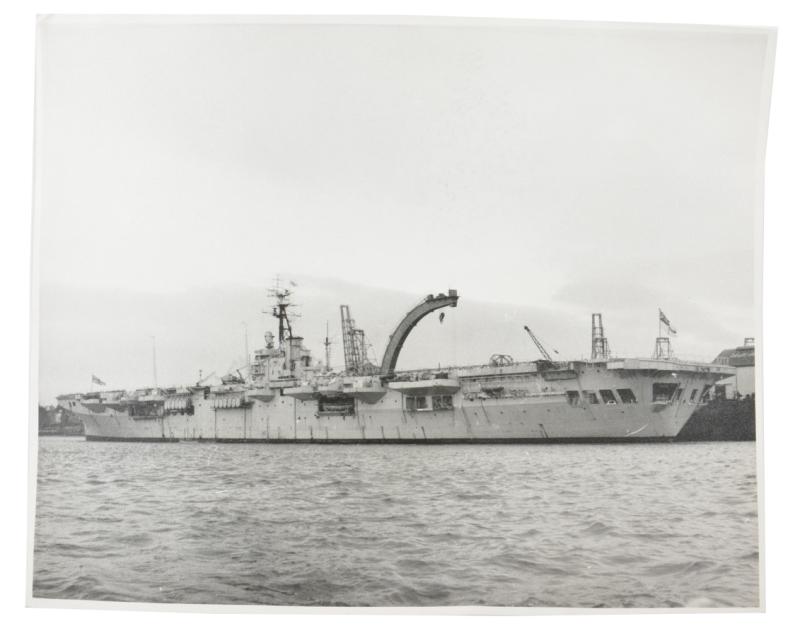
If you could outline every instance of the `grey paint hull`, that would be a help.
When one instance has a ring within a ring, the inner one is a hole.
[[[273,388],[270,395],[263,386],[253,396],[194,392],[191,397],[191,406],[177,412],[165,404],[163,413],[145,417],[131,417],[125,405],[82,404],[79,400],[72,411],[82,419],[87,440],[207,440],[225,442],[409,443],[624,442],[662,441],[674,439],[697,408],[704,392],[721,376],[707,366],[637,360],[615,360],[600,364],[576,362],[562,375],[538,372],[530,365],[467,369],[446,379],[412,380],[385,384],[379,392],[372,386],[353,390],[352,406],[346,413],[332,413],[323,406],[324,394],[313,386]],[[666,399],[657,399],[657,388],[667,386],[674,392]],[[408,403],[415,396],[423,402],[423,409],[416,409]],[[441,392],[447,392],[446,405],[435,405],[442,400]],[[483,393],[498,390],[493,397]],[[499,382],[504,388],[493,388]]]
[[[448,411],[409,412],[399,409],[374,409],[361,404],[353,416],[320,416],[313,403],[279,399],[274,406],[257,403],[251,407],[171,416],[154,419],[135,419],[124,413],[79,412],[88,439],[125,440],[193,440],[299,442],[526,442],[668,439],[676,436],[697,406],[678,403],[671,405],[589,405],[577,408],[557,401],[529,401],[468,403]]]

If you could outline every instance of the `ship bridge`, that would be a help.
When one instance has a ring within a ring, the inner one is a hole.
[[[459,297],[456,290],[450,289],[446,295],[441,293],[436,296],[430,294],[419,304],[407,313],[390,337],[380,367],[380,375],[385,376],[393,375],[402,348],[409,334],[419,321],[431,312],[447,306],[456,307]]]

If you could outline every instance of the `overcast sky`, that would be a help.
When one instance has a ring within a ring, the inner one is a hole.
[[[266,288],[276,273],[297,278],[309,345],[320,355],[325,320],[338,330],[338,303],[359,304],[356,319],[372,327],[378,360],[392,327],[419,297],[454,286],[466,300],[441,325],[428,323],[411,337],[401,365],[484,361],[490,348],[524,358],[535,356],[529,340],[517,334],[526,322],[563,353],[588,354],[590,312],[604,312],[613,350],[649,355],[661,306],[680,331],[675,344],[680,355],[707,358],[755,333],[754,258],[764,81],[768,79],[768,37],[765,31],[508,23],[446,25],[300,25],[127,21],[49,19],[41,23],[37,97],[41,392],[43,397],[88,386],[88,371],[129,387],[150,376],[150,335],[157,335],[162,380],[183,380],[197,368],[224,370],[242,352],[243,321],[254,339],[265,327]]]

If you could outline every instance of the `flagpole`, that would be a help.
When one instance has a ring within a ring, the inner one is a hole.
[[[157,374],[156,351],[156,345],[155,336],[151,336],[152,342],[153,369],[154,384],[154,388],[158,388]]]

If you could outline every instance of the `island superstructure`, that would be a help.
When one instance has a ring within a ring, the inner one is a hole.
[[[334,373],[326,363],[315,362],[290,320],[291,290],[275,288],[273,314],[277,322],[277,338],[269,331],[263,347],[254,351],[248,373],[227,375],[217,387],[198,382],[184,387],[76,394],[60,396],[58,404],[83,420],[86,440],[135,441],[299,442],[332,443],[485,443],[597,441],[660,441],[673,439],[696,409],[707,402],[714,383],[732,374],[725,365],[685,362],[672,358],[616,358],[611,355],[598,314],[593,315],[592,359],[554,361],[545,351],[542,359],[518,362],[506,355],[494,355],[487,364],[400,372],[396,368],[404,343],[420,319],[438,310],[458,306],[458,291],[427,295],[405,315],[389,338],[379,365],[367,361],[363,330],[357,329],[346,306],[341,308],[345,369]],[[542,347],[527,327],[538,348]]]

